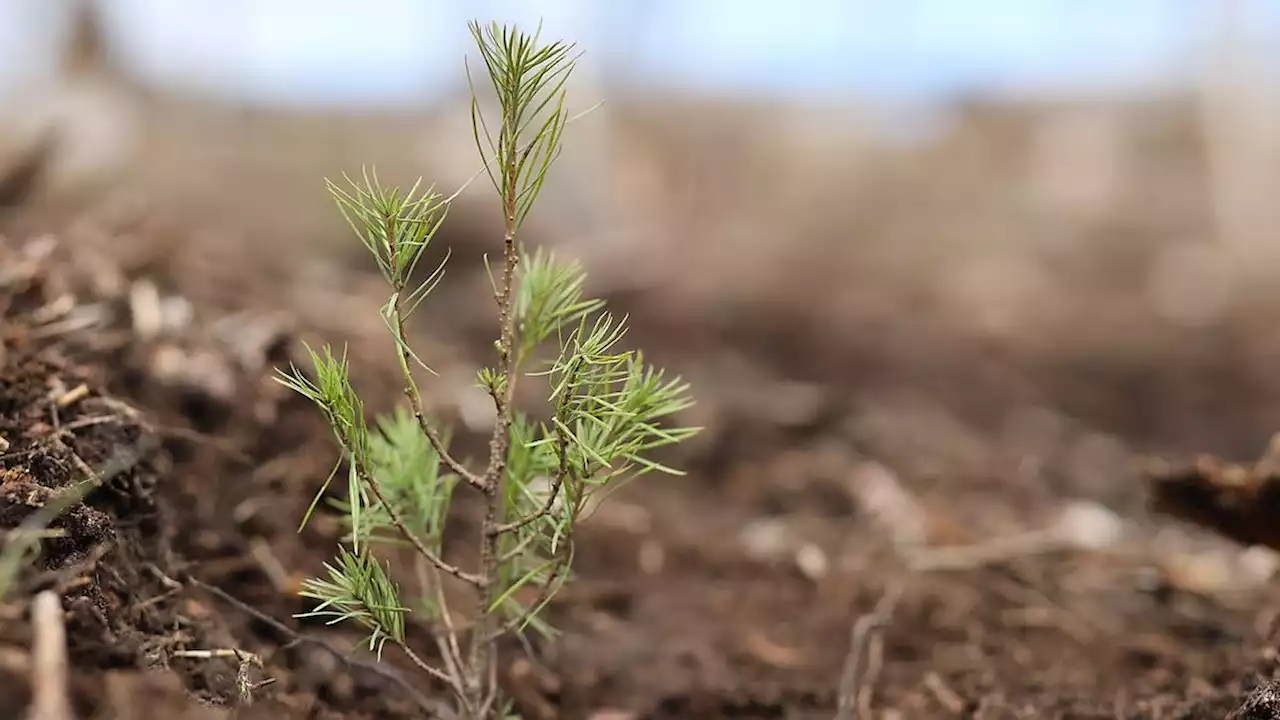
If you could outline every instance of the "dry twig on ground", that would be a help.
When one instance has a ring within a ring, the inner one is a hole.
[[[882,651],[876,652],[873,646],[879,636],[879,631],[889,623],[904,589],[901,584],[895,584],[888,589],[879,601],[872,612],[861,616],[853,623],[850,634],[850,649],[844,664],[839,685],[836,720],[852,720],[869,711],[869,699],[867,687],[874,681],[881,665]],[[867,657],[866,671],[859,672],[863,656]]]
[[[47,590],[35,596],[32,606],[32,620],[34,631],[32,679],[32,696],[31,720],[73,720],[68,693],[68,670],[65,627],[61,599],[55,591]]]
[[[1229,462],[1209,455],[1202,455],[1188,465],[1179,466],[1160,460],[1150,460],[1142,470],[1152,510],[1207,528],[1244,545],[1260,545],[1280,550],[1280,433],[1273,437],[1265,454],[1251,467]]]

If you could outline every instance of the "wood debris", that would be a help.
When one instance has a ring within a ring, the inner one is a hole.
[[[1188,465],[1181,466],[1158,459],[1148,461],[1143,469],[1151,510],[1206,528],[1243,545],[1258,545],[1280,550],[1280,432],[1271,439],[1265,454],[1250,467],[1207,455],[1198,456]]]

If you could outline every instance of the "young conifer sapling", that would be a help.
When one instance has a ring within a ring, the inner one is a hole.
[[[651,452],[691,437],[698,428],[663,426],[668,419],[693,404],[685,383],[646,363],[640,352],[622,348],[628,322],[584,294],[585,274],[581,264],[523,244],[520,232],[561,149],[562,134],[570,119],[565,108],[565,84],[577,61],[573,45],[542,40],[510,26],[470,24],[501,117],[486,119],[472,83],[472,133],[504,217],[501,267],[490,275],[497,317],[496,363],[478,373],[478,382],[493,400],[495,421],[484,463],[465,462],[451,453],[447,432],[427,415],[418,384],[419,372],[432,372],[410,345],[406,324],[442,276],[444,260],[421,280],[417,268],[448,211],[450,199],[417,184],[407,191],[382,185],[374,172],[327,186],[343,215],[374,259],[391,292],[381,312],[399,360],[407,407],[368,424],[363,403],[351,383],[346,353],[310,349],[311,373],[292,367],[277,379],[314,402],[326,414],[343,455],[307,512],[307,519],[343,466],[348,490],[341,504],[349,531],[324,577],[306,581],[302,594],[318,603],[308,615],[355,623],[367,630],[369,647],[380,656],[388,642],[449,691],[457,714],[466,720],[506,717],[511,709],[499,690],[497,647],[504,635],[553,631],[540,613],[570,575],[577,524],[597,499],[621,483],[652,471],[679,474],[654,460]],[[446,560],[442,544],[452,499],[459,487],[479,495],[485,509],[472,568]],[[545,418],[534,418],[514,407],[517,381],[546,383],[549,408]],[[416,597],[402,591],[384,551],[395,546],[412,548]],[[442,584],[446,576],[466,587],[475,604],[465,624],[451,612]],[[409,646],[406,630],[411,612],[415,621],[432,628],[436,657]]]

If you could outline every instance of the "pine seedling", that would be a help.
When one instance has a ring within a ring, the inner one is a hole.
[[[667,426],[672,417],[692,404],[687,384],[646,363],[640,352],[624,349],[627,321],[607,311],[602,300],[586,297],[584,267],[542,248],[526,248],[519,234],[561,149],[562,134],[570,119],[565,108],[565,84],[577,60],[572,44],[542,41],[511,26],[470,24],[499,111],[497,119],[484,116],[471,72],[473,136],[504,218],[501,266],[489,271],[497,315],[496,361],[476,378],[494,402],[495,420],[484,466],[466,464],[452,454],[446,430],[426,415],[418,383],[419,373],[432,371],[410,346],[405,324],[443,276],[444,261],[419,280],[418,266],[448,211],[450,199],[418,183],[407,191],[383,185],[372,170],[327,186],[342,214],[375,261],[391,292],[381,314],[396,349],[407,406],[370,424],[351,381],[345,353],[310,350],[311,373],[292,367],[277,379],[322,408],[343,454],[306,514],[308,519],[340,470],[348,478],[345,499],[331,502],[342,511],[349,530],[325,578],[306,581],[302,594],[318,603],[307,615],[356,624],[368,632],[368,646],[380,656],[389,643],[451,692],[459,718],[481,720],[509,716],[497,682],[499,640],[531,631],[545,635],[553,632],[542,611],[571,575],[576,526],[607,492],[648,472],[680,473],[654,460],[653,452],[693,436],[699,428]],[[485,512],[475,543],[478,562],[471,569],[447,561],[442,545],[452,500],[459,489],[479,495]],[[411,549],[420,597],[405,600],[384,553],[394,546]],[[515,389],[520,379],[546,383],[549,411],[539,420],[515,408]],[[465,625],[452,615],[441,582],[448,576],[470,590],[475,603]],[[409,646],[407,627],[415,620],[432,628],[438,657],[434,664]]]

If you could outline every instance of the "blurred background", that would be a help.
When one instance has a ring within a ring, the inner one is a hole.
[[[382,178],[407,182],[420,175],[451,192],[480,170],[468,123],[464,57],[471,51],[468,19],[543,22],[546,36],[575,41],[585,53],[569,92],[576,111],[605,103],[576,121],[531,233],[583,257],[600,292],[629,303],[639,333],[703,385],[708,411],[801,429],[836,422],[868,452],[936,465],[990,460],[991,446],[1052,456],[1072,491],[1108,494],[1134,452],[1201,449],[1251,457],[1280,424],[1280,246],[1276,241],[1280,2],[1147,0],[796,0],[786,3],[697,0],[510,2],[251,0],[0,0],[0,174],[10,233],[71,224],[128,257],[163,255],[173,282],[195,301],[279,305],[352,335],[380,333],[368,314],[380,290],[329,204],[321,179],[375,164]],[[447,233],[455,264],[435,318],[463,338],[487,334],[487,306],[464,299],[484,288],[477,251],[494,247],[492,201],[479,181],[462,196]],[[168,229],[120,230],[141,204]]]

